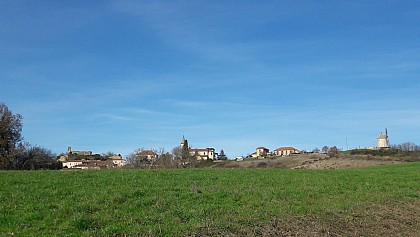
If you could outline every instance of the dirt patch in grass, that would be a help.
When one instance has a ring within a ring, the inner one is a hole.
[[[363,167],[376,166],[392,164],[400,164],[400,161],[389,160],[371,159],[363,159],[359,157],[342,157],[338,158],[327,158],[316,160],[312,162],[305,162],[297,168],[310,169],[332,169],[353,168],[359,168]]]
[[[235,161],[231,160],[225,161],[221,161],[208,164],[207,168],[268,168],[297,169],[335,169],[356,168],[394,164],[399,164],[404,162],[389,158],[388,159],[382,158],[368,158],[361,156],[342,156],[338,158],[330,158],[323,154],[298,154],[300,155],[295,155],[283,157],[274,157],[263,159],[246,159],[242,161]]]
[[[236,225],[232,223],[222,229],[205,227],[201,228],[199,232],[190,236],[257,236],[310,237],[326,237],[359,236],[394,236],[415,237],[420,236],[420,199],[417,201],[406,203],[376,205],[367,207],[358,207],[352,210],[331,212],[324,215],[309,215],[297,217],[285,217],[281,218],[273,217],[267,224],[250,226],[246,226]]]
[[[420,236],[420,200],[409,203],[402,203],[385,205],[377,205],[364,208],[359,208],[356,210],[333,212],[323,216],[309,216],[289,218],[286,220],[273,219],[268,225],[261,227],[261,235],[264,236],[414,236]]]

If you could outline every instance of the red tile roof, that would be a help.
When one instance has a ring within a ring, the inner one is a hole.
[[[189,151],[212,151],[215,149],[213,148],[192,148],[194,149],[189,149]]]
[[[154,151],[150,150],[144,150],[142,151],[141,151],[137,154],[140,155],[149,155],[153,156],[157,155]]]
[[[292,147],[281,147],[279,148],[278,148],[274,151],[279,151],[294,150],[298,150]]]
[[[260,149],[269,150],[268,148],[263,147],[259,147],[256,149]]]

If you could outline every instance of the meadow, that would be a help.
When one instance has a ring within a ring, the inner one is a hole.
[[[135,235],[148,236],[228,235],[262,235],[274,220],[286,220],[293,217],[312,216],[329,218],[337,212],[362,211],[367,207],[378,204],[391,205],[409,204],[420,200],[420,163],[409,163],[405,164],[353,169],[327,170],[247,169],[184,169],[162,170],[109,170],[87,171],[0,171],[0,236],[131,236]]]

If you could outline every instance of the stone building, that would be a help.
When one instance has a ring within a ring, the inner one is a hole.
[[[381,132],[377,139],[378,145],[378,149],[385,149],[390,148],[389,138],[387,128],[384,135],[382,132]]]
[[[93,155],[91,151],[74,151],[68,146],[68,152],[64,155],[60,156],[58,160],[63,163],[63,168],[74,169],[105,169],[116,168],[121,167],[125,165],[125,161],[121,155],[117,155],[111,156],[107,158],[98,154]]]
[[[84,156],[88,156],[92,155],[92,151],[73,151],[71,147],[69,146],[68,148],[67,155],[75,155]]]

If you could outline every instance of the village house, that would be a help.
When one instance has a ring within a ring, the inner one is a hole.
[[[273,155],[280,156],[288,156],[292,154],[298,154],[299,152],[298,150],[292,147],[280,147],[276,149],[275,149],[273,153],[275,154]]]
[[[150,161],[154,161],[158,158],[158,154],[157,154],[152,150],[142,150],[136,155],[140,158]]]
[[[59,160],[62,162],[63,166],[63,168],[73,168],[77,166],[82,165],[82,161],[80,160]]]
[[[185,151],[191,156],[195,156],[197,160],[215,160],[217,155],[217,153],[215,153],[215,149],[210,147],[208,148],[193,148],[189,147],[188,142],[188,140],[183,136],[180,146],[181,151]]]
[[[256,158],[261,157],[265,157],[269,155],[269,149],[261,146],[256,148],[256,152],[251,154],[251,157]]]
[[[114,167],[121,167],[125,165],[125,161],[120,154],[116,155],[109,157],[110,160],[111,158]]]
[[[74,169],[83,169],[81,170],[90,169],[96,169],[113,168],[113,166],[112,161],[91,160],[90,160],[73,160],[69,161],[63,162],[63,168]]]
[[[120,157],[118,158],[116,157],[112,159],[102,160],[69,160],[61,161],[63,165],[63,168],[74,169],[106,169],[122,167],[125,163],[125,161]]]
[[[70,146],[68,148],[67,154],[63,155],[59,157],[59,161],[63,163],[63,168],[74,169],[106,169],[122,167],[125,163],[121,155],[116,155],[112,156],[107,159],[92,159],[92,151],[72,151]],[[78,159],[74,159],[74,155],[78,157]],[[100,157],[100,155],[94,155]]]
[[[189,154],[193,156],[196,156],[197,160],[214,160],[215,158],[215,149],[213,148],[203,148],[199,149],[189,149]]]
[[[122,167],[125,163],[125,161],[119,156],[119,158],[115,157],[111,159],[103,160],[69,160],[61,161],[63,165],[63,168],[74,169],[106,169]]]

